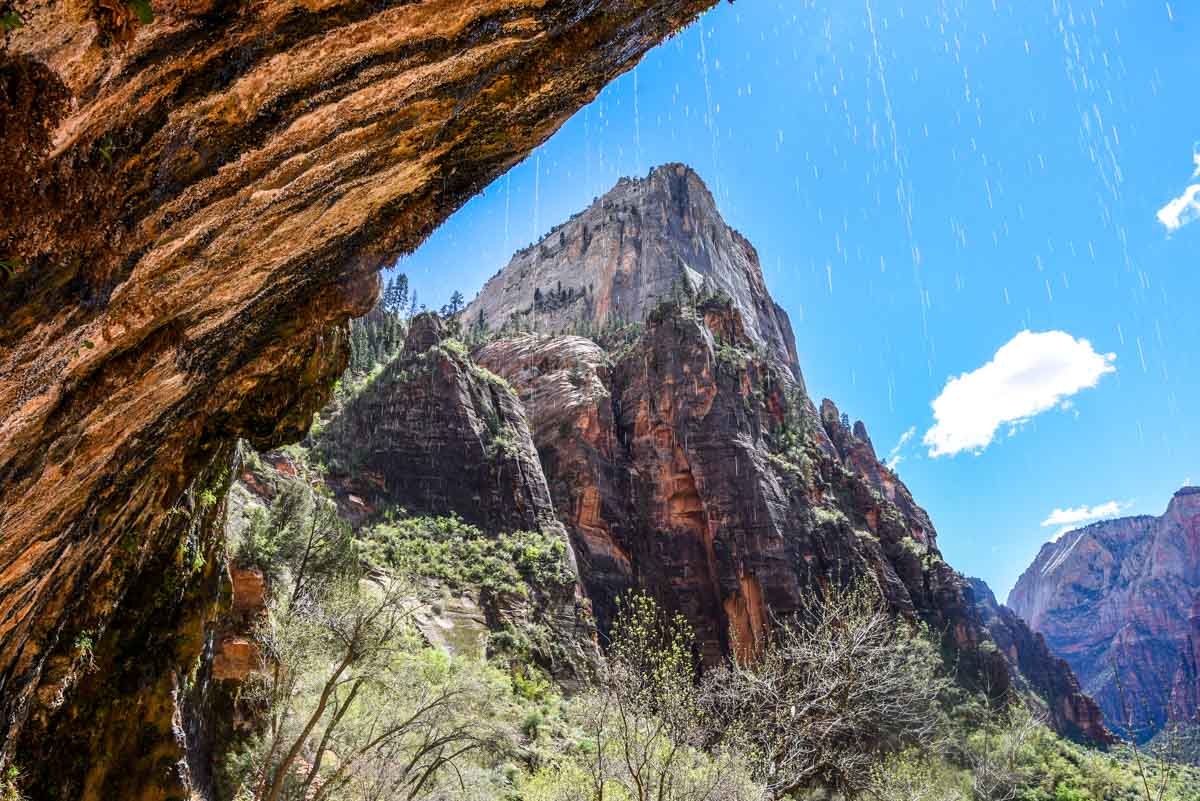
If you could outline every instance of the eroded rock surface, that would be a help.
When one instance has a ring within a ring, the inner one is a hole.
[[[570,263],[570,254],[583,254],[571,275],[572,286],[593,287],[581,298],[551,310],[554,329],[588,330],[609,313],[592,300],[610,283],[638,303],[644,327],[634,339],[620,338],[606,349],[581,336],[524,332],[493,341],[476,351],[476,360],[514,385],[524,404],[556,510],[571,533],[585,589],[602,631],[613,621],[616,597],[630,588],[643,588],[688,616],[709,664],[761,637],[773,614],[782,618],[797,610],[804,590],[873,576],[896,614],[928,624],[956,652],[965,682],[1003,695],[1018,667],[996,649],[968,584],[941,557],[933,524],[894,472],[878,461],[864,424],[846,425],[833,401],[824,400],[819,411],[804,391],[786,314],[769,299],[755,261],[742,264],[756,274],[762,296],[723,284],[683,293],[645,264],[645,254],[678,253],[680,230],[697,231],[709,265],[732,264],[751,250],[739,239],[711,234],[726,230],[699,179],[687,169],[669,164],[641,182],[622,181],[613,192],[549,236],[546,255],[524,251],[483,292],[465,318],[489,308],[518,316],[533,288]],[[1109,736],[1098,719],[1088,718],[1087,700],[1071,689],[1070,670],[1043,651],[1027,655],[1039,679],[1019,686],[1057,692],[1073,708],[1054,721],[1065,734],[1104,743]],[[641,210],[601,224],[616,204],[612,197],[635,197]],[[632,219],[647,220],[633,249],[620,229]]]
[[[1199,710],[1200,678],[1196,668],[1200,630],[1197,600],[1200,596],[1200,487],[1185,487],[1175,494],[1162,517],[1142,516],[1099,522],[1066,534],[1043,546],[1037,558],[1018,580],[1007,603],[1044,637],[1050,649],[1070,663],[1086,690],[1098,701],[1111,725],[1124,727],[1130,722],[1138,739],[1148,739],[1169,720],[1194,721]]]
[[[141,588],[158,586],[185,534],[176,517],[192,514],[192,495],[218,503],[226,481],[195,482],[241,436],[263,449],[301,436],[346,364],[345,319],[368,311],[378,290],[375,271],[418,243],[453,210],[541,142],[605,84],[714,0],[631,0],[358,2],[155,3],[155,21],[141,25],[123,5],[22,2],[23,25],[1,50],[0,257],[17,268],[0,278],[0,531],[0,762],[11,758],[27,720],[43,721],[20,748],[54,779],[38,791],[78,798],[114,797],[113,776],[125,781],[121,798],[193,792],[183,756],[149,776],[126,772],[119,744],[126,719],[101,716],[91,719],[92,741],[69,740],[57,725],[74,705],[138,708],[145,689],[171,674],[186,675],[206,639],[200,635],[168,665],[141,661],[139,681],[64,682],[80,636],[93,637],[97,662],[110,663],[126,641],[162,636],[205,590],[147,616]],[[198,551],[216,557],[217,532],[200,531]],[[163,703],[154,726],[169,730],[176,706]]]
[[[474,365],[461,343],[451,337],[436,314],[428,313],[414,318],[402,353],[334,418],[320,437],[320,449],[329,456],[330,478],[372,508],[400,510],[415,515],[446,515],[452,513],[490,533],[559,526],[520,401],[505,383]]]
[[[1109,745],[1115,740],[1104,724],[1104,716],[1097,703],[1082,691],[1077,678],[1066,662],[1051,653],[1042,635],[1032,631],[1027,623],[1006,606],[999,604],[988,585],[981,580],[973,578],[969,580],[977,609],[993,640],[1010,665],[1018,685],[1027,695],[1041,699],[1044,705],[1040,710],[1054,729],[1074,739]]]
[[[463,315],[464,322],[497,330],[507,325],[551,333],[596,331],[616,321],[643,321],[659,300],[674,293],[720,291],[730,296],[746,325],[749,339],[799,376],[797,358],[789,318],[768,293],[757,254],[750,242],[724,222],[706,185],[689,166],[670,164],[653,169],[645,179],[624,179],[584,211],[552,230],[542,241],[517,253],[506,267],[488,281]]]

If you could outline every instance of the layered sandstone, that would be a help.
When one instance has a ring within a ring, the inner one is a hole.
[[[1038,703],[1063,710],[1053,721],[1060,730],[1080,739],[1106,743],[1109,735],[1065,667],[1042,649],[1026,648],[1023,666],[1001,654],[968,584],[941,557],[933,524],[896,475],[877,458],[864,424],[846,425],[831,400],[816,408],[804,391],[786,314],[769,299],[755,261],[739,262],[751,249],[728,231],[692,171],[668,164],[643,181],[623,181],[607,196],[554,232],[537,250],[521,252],[467,310],[503,327],[548,279],[589,291],[557,293],[569,302],[546,311],[545,328],[589,331],[608,346],[571,334],[515,333],[488,343],[473,354],[478,362],[511,383],[524,404],[555,507],[571,534],[583,583],[602,630],[611,623],[620,594],[642,587],[689,618],[708,663],[760,639],[773,615],[782,618],[798,609],[804,590],[871,576],[897,615],[929,625],[958,656],[966,683],[1002,695],[1012,684],[1047,698]],[[630,302],[643,326],[613,339],[600,299],[614,287]],[[710,265],[694,291],[680,291],[680,231],[691,231],[707,250],[691,263]],[[753,290],[719,282],[721,265],[740,264],[758,279]],[[999,638],[1022,639],[1017,622],[1002,621],[996,630]],[[1017,676],[1027,666],[1036,677],[1031,682]],[[634,247],[631,221],[641,221]]]
[[[1186,487],[1176,492],[1162,517],[1140,516],[1100,522],[1066,533],[1043,548],[1009,595],[1008,604],[1045,638],[1050,649],[1070,663],[1086,690],[1095,697],[1113,726],[1130,727],[1139,740],[1150,737],[1169,720],[1195,721],[1197,715],[1200,677],[1196,667],[1200,629],[1197,601],[1200,596],[1200,488]]]
[[[606,83],[714,0],[425,2],[386,4],[358,2],[154,3],[154,22],[142,23],[122,4],[20,3],[23,27],[7,35],[0,56],[0,256],[11,269],[0,270],[0,531],[0,762],[18,750],[49,777],[37,790],[77,798],[155,798],[203,791],[189,774],[174,677],[187,676],[202,646],[219,570],[218,534],[208,521],[227,485],[231,443],[240,436],[263,449],[301,436],[346,363],[345,319],[368,310],[378,289],[375,271],[417,245],[445,216],[541,142]],[[191,537],[203,569],[184,573],[178,593],[155,593],[177,570],[172,560]],[[95,681],[74,668],[80,643],[92,640],[96,663],[112,669]],[[162,641],[151,658],[130,658],[128,648]],[[87,736],[67,731],[68,722],[87,719]],[[129,770],[149,752],[153,771]]]
[[[756,250],[743,236],[724,222],[706,185],[689,166],[670,163],[652,170],[644,179],[624,179],[584,211],[551,230],[540,242],[518,252],[507,266],[487,282],[463,315],[465,322],[495,330],[507,327],[553,333],[593,332],[618,321],[642,322],[661,298],[675,294],[721,292],[729,296],[746,324],[749,339],[798,375],[798,362],[789,318],[768,293]]]
[[[476,366],[435,313],[427,313],[413,319],[403,351],[327,424],[316,443],[329,465],[329,479],[346,495],[358,500],[347,505],[418,515],[444,515],[452,513],[490,533],[559,526],[520,400],[502,380]]]

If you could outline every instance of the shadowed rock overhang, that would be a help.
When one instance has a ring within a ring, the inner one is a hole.
[[[6,34],[0,61],[0,449],[0,755],[7,759],[27,723],[38,731],[38,757],[53,760],[56,727],[73,716],[90,715],[93,740],[75,760],[87,765],[87,748],[121,749],[120,740],[103,741],[105,725],[131,729],[147,721],[118,720],[112,703],[91,706],[72,643],[95,640],[96,662],[126,669],[117,652],[146,643],[147,628],[204,619],[219,557],[210,520],[229,478],[222,466],[236,437],[266,448],[301,436],[346,362],[345,320],[368,310],[378,290],[377,271],[414,247],[463,202],[517,162],[652,46],[681,28],[716,0],[427,0],[423,2],[166,0],[153,3],[154,21],[143,22],[121,4],[68,4],[36,0],[21,5],[22,28]],[[138,677],[108,676],[103,692],[152,687],[171,665],[141,666]],[[170,584],[154,613],[130,609],[133,590]],[[169,662],[191,663],[204,637],[179,637]],[[90,774],[81,797],[98,796],[103,781]]]

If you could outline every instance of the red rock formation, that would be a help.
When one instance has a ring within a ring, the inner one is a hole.
[[[1045,637],[1050,649],[1070,663],[1087,691],[1097,699],[1112,725],[1124,727],[1132,717],[1133,734],[1142,740],[1151,736],[1170,719],[1195,720],[1200,689],[1196,667],[1197,599],[1200,595],[1200,488],[1189,487],[1177,491],[1162,517],[1140,516],[1101,522],[1068,533],[1045,545],[1031,566],[1023,573],[1009,596],[1009,605]]]
[[[1028,698],[1038,699],[1038,705],[1054,729],[1074,739],[1107,745],[1116,741],[1105,726],[1104,716],[1096,702],[1082,692],[1078,680],[1065,661],[1051,654],[1042,635],[1034,633],[1025,622],[1007,607],[999,604],[987,584],[981,580],[972,578],[970,582],[977,610],[990,635],[1010,665],[1017,685]]]
[[[1010,667],[998,650],[979,647],[990,638],[968,585],[941,558],[933,525],[893,472],[877,460],[863,424],[847,428],[830,400],[818,412],[803,390],[796,363],[779,355],[795,351],[789,335],[775,348],[757,325],[745,325],[741,301],[726,292],[646,309],[644,334],[609,353],[582,337],[525,334],[490,342],[474,355],[480,363],[507,379],[521,395],[556,508],[572,535],[585,589],[602,630],[611,622],[617,596],[632,587],[644,588],[689,617],[708,663],[757,641],[772,614],[784,617],[797,610],[804,588],[872,576],[897,614],[927,623],[959,652],[965,677],[1000,694],[1009,687]],[[1057,692],[1049,701],[1069,706],[1055,720],[1067,734],[1103,742],[1108,736],[1072,683],[1068,669],[1042,652],[1029,651],[1029,663],[1043,673],[1036,686]],[[603,200],[559,230],[551,250],[569,254],[579,250],[584,218],[606,207]],[[656,227],[662,237],[683,228],[719,232],[718,221],[694,216],[686,204],[668,207],[687,216],[686,226],[668,219]],[[529,291],[503,272],[492,285],[506,288],[512,306],[493,306],[501,319],[516,309]],[[644,270],[632,273],[623,290],[649,304],[656,293],[636,284]],[[671,248],[648,234],[639,243],[643,253]],[[610,260],[599,251],[590,257],[602,274]],[[572,280],[600,286],[584,268]],[[776,310],[777,331],[788,331],[785,313]],[[712,263],[727,263],[728,256],[712,251]],[[524,265],[531,256],[520,253],[513,264]],[[600,249],[594,233],[588,252]],[[633,191],[625,181],[618,192]]]
[[[456,513],[470,523],[492,533],[559,527],[520,402],[504,382],[477,368],[435,314],[424,314],[413,319],[404,349],[322,432],[317,444],[330,466],[330,477],[343,493],[359,495],[375,510],[402,509],[412,514],[437,515]]]
[[[106,660],[128,637],[155,638],[185,611],[209,606],[216,593],[196,574],[173,604],[145,617],[140,588],[159,586],[189,528],[180,522],[196,498],[220,497],[225,482],[195,483],[209,466],[216,474],[237,436],[265,448],[301,437],[345,363],[345,319],[368,310],[378,289],[375,271],[414,247],[447,215],[545,139],[609,80],[715,0],[501,1],[384,4],[337,0],[317,4],[270,0],[251,4],[155,3],[155,20],[143,26],[116,4],[20,3],[24,27],[6,35],[0,61],[0,257],[19,266],[12,276],[0,270],[0,496],[0,762],[12,756],[25,721],[63,719],[92,708],[124,711],[90,718],[95,743],[57,741],[53,722],[29,735],[21,749],[54,776],[43,792],[87,799],[112,796],[118,776],[128,798],[141,786],[117,746],[124,732],[169,727],[168,705],[139,704],[130,698],[173,672],[186,675],[203,639],[142,680],[89,686],[89,698],[56,671],[87,631]],[[155,773],[146,792],[185,795],[195,789],[183,769]],[[215,555],[216,535],[202,531],[199,552]]]

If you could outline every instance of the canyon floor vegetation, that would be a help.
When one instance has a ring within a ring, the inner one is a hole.
[[[255,510],[230,547],[236,562],[263,571],[269,586],[268,609],[254,633],[264,654],[260,668],[241,690],[260,722],[227,762],[222,782],[227,797],[241,801],[417,799],[539,801],[729,801],[873,799],[880,801],[1189,801],[1200,794],[1200,772],[1123,746],[1106,753],[1077,746],[1054,735],[1016,698],[993,698],[961,689],[928,631],[889,615],[871,581],[827,582],[807,596],[801,614],[774,623],[772,635],[733,648],[742,658],[702,670],[690,625],[645,594],[626,595],[611,633],[569,693],[560,689],[539,664],[537,649],[516,653],[493,634],[483,656],[431,645],[416,625],[417,617],[450,590],[519,597],[540,581],[563,579],[563,551],[535,533],[515,533],[493,541],[454,518],[405,517],[358,534],[336,514],[333,503],[302,474],[285,482],[270,509]]]

